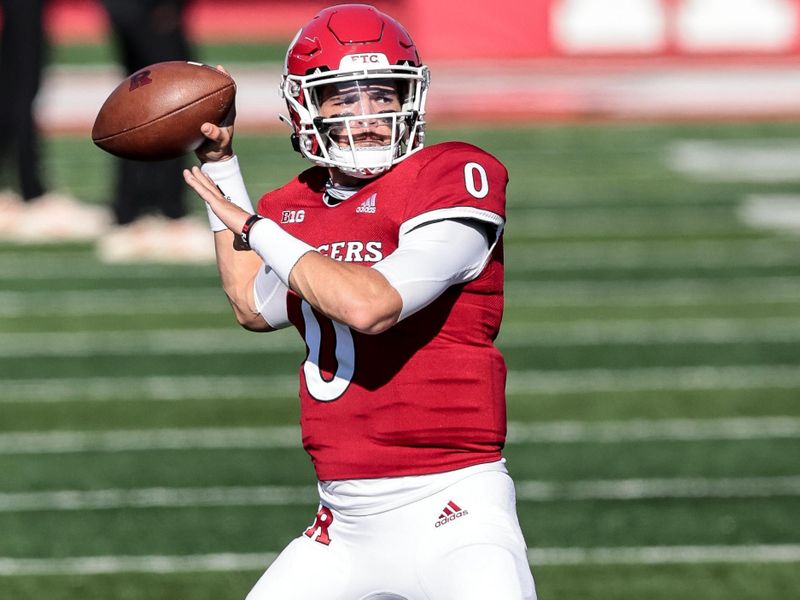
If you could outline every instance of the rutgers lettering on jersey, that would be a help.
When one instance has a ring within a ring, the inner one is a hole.
[[[300,369],[301,424],[304,445],[321,480],[385,477],[441,472],[499,459],[505,436],[505,362],[493,342],[499,331],[503,304],[503,267],[501,238],[482,273],[469,283],[451,288],[423,309],[379,335],[364,335],[324,316],[294,294],[287,295],[288,315],[307,345],[308,354]],[[494,157],[468,144],[453,142],[426,147],[369,183],[350,198],[332,207],[321,201],[328,172],[315,166],[287,185],[262,197],[258,212],[282,224],[290,232],[333,259],[370,266],[396,250],[401,231],[435,220],[453,218],[481,220],[501,232],[505,217],[506,169]]]
[[[316,248],[319,252],[335,260],[347,262],[372,263],[380,261],[384,256],[382,252],[382,242],[378,241],[369,241],[365,243],[358,241],[337,241],[326,244],[322,244]]]

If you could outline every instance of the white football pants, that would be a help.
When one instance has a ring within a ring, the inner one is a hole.
[[[536,600],[536,591],[527,558],[527,548],[516,517],[514,483],[506,473],[491,471],[472,475],[435,494],[396,509],[365,516],[348,516],[322,505],[314,522],[303,535],[292,541],[262,576],[246,600]]]

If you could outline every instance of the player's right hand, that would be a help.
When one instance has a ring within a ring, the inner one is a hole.
[[[232,158],[234,154],[232,144],[234,133],[234,123],[236,115],[235,102],[231,109],[222,122],[218,125],[208,122],[204,123],[201,127],[201,132],[206,139],[204,143],[194,151],[201,163],[223,161]],[[223,66],[217,65],[217,69],[227,75],[230,75]]]

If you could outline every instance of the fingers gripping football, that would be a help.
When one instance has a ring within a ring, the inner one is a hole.
[[[233,104],[224,118],[217,124],[210,122],[204,122],[200,129],[201,134],[205,137],[205,141],[195,150],[196,157],[202,162],[213,162],[227,159],[233,156],[232,144],[234,133],[234,125],[236,114],[235,104]],[[216,69],[225,75],[229,75],[222,65],[217,65]]]

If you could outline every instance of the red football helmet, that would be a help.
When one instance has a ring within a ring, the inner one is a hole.
[[[300,29],[288,49],[281,87],[281,95],[287,102],[290,118],[282,117],[294,128],[293,141],[296,149],[315,164],[337,168],[350,175],[361,178],[371,178],[384,172],[423,147],[425,105],[429,76],[428,67],[422,64],[412,39],[400,23],[371,6],[362,4],[343,4],[326,8]],[[321,92],[326,85],[352,83],[352,88],[360,92],[370,86],[392,86],[399,97],[400,110],[345,112],[328,117],[320,116]],[[390,141],[360,147],[352,132],[377,122],[390,126]]]

